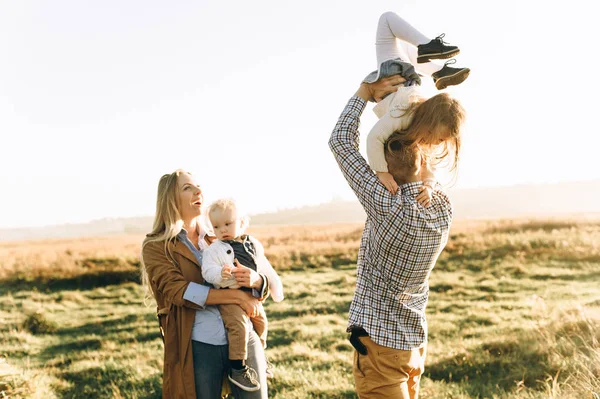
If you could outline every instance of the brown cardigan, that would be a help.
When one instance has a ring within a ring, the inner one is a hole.
[[[196,399],[191,335],[194,322],[196,309],[201,308],[197,305],[182,298],[190,282],[203,283],[200,266],[192,252],[179,239],[168,244],[174,259],[175,264],[169,261],[165,252],[164,241],[151,242],[143,246],[142,255],[151,288],[157,302],[160,324],[164,334],[164,348],[163,391],[162,398],[167,399]]]

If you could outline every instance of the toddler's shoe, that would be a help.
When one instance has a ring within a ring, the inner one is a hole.
[[[470,72],[470,68],[458,68],[447,66],[453,64],[457,61],[453,59],[446,62],[441,70],[431,75],[438,90],[442,90],[449,86],[453,85],[457,85],[463,82],[469,76]]]
[[[418,50],[417,63],[424,63],[429,61],[433,59],[447,59],[453,57],[461,52],[458,47],[450,45],[441,39],[446,35],[443,33],[428,43],[417,46]]]
[[[258,377],[256,371],[250,367],[246,366],[242,369],[230,369],[228,377],[229,381],[244,390],[250,392],[256,391],[260,389],[260,385],[258,381]]]

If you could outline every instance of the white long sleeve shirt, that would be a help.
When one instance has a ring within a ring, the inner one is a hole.
[[[400,87],[396,92],[391,94],[378,103],[373,110],[380,119],[373,127],[367,137],[367,156],[369,165],[371,169],[377,172],[388,172],[387,162],[385,160],[385,143],[394,132],[407,129],[412,121],[412,113],[406,115],[406,110],[414,103],[422,101],[423,97],[418,86],[409,86],[407,87]]]
[[[204,250],[202,265],[202,274],[204,279],[212,284],[217,288],[238,288],[235,278],[226,279],[222,277],[221,272],[223,265],[234,265],[234,252],[230,244],[216,239],[208,248]],[[282,283],[280,278],[266,257],[264,252],[264,248],[260,242],[252,236],[248,236],[256,251],[256,255],[255,259],[257,266],[257,272],[266,275],[269,283],[269,290],[272,297],[275,302],[281,302],[284,298]]]

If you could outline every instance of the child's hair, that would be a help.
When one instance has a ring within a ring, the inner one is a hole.
[[[230,198],[221,198],[223,199],[218,199],[211,203],[206,210],[206,213],[209,225],[212,227],[212,223],[210,219],[211,214],[217,211],[236,210],[241,221],[243,229],[249,227],[249,223],[250,219],[247,215],[242,214],[238,205],[234,199]]]
[[[461,142],[461,129],[466,116],[465,111],[459,101],[453,98],[446,93],[440,93],[422,102],[413,104],[406,112],[412,114],[412,120],[410,125],[406,130],[402,131],[393,139],[393,135],[388,142],[388,149],[392,146],[395,140],[401,140],[400,147],[409,143],[416,143],[420,147],[422,154],[429,162],[438,163],[445,160],[451,165],[451,170],[456,170],[458,165]],[[430,132],[438,127],[446,127],[449,135],[445,137],[437,137]]]

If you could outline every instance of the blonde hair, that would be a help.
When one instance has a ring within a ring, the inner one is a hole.
[[[179,196],[178,179],[180,175],[186,174],[191,176],[191,174],[181,169],[179,169],[172,173],[163,175],[159,181],[157,194],[156,209],[152,230],[145,238],[142,245],[142,252],[140,256],[140,270],[142,286],[144,289],[144,304],[149,299],[153,298],[153,294],[150,288],[148,276],[143,258],[143,250],[146,245],[152,242],[157,242],[164,241],[164,249],[168,259],[174,263],[174,259],[168,244],[174,241],[176,237],[183,228],[183,221],[179,209]]]
[[[451,165],[450,170],[456,171],[458,166],[461,143],[461,134],[462,126],[466,118],[466,113],[460,102],[446,93],[440,93],[426,100],[412,104],[405,113],[412,114],[412,120],[408,128],[391,137],[386,146],[386,151],[393,153],[393,147],[403,147],[407,145],[418,145],[423,157],[429,162],[436,163],[447,161]],[[448,131],[446,137],[436,137],[429,132],[439,127],[445,127]]]
[[[211,228],[213,227],[212,222],[210,219],[210,215],[216,211],[235,210],[242,223],[242,227],[244,230],[249,227],[250,220],[249,216],[240,211],[240,208],[235,200],[231,198],[222,198],[214,201],[207,207],[206,212],[207,219],[208,223]]]

